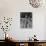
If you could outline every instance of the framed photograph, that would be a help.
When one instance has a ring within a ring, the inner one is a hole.
[[[20,27],[23,28],[32,28],[32,12],[20,12]]]

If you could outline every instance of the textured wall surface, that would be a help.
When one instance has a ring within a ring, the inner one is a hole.
[[[40,7],[40,8],[34,8],[30,5],[28,0],[0,0],[0,19],[2,19],[5,15],[6,17],[12,17],[13,19],[12,25],[10,31],[7,32],[10,33],[14,38],[16,38],[17,40],[26,40],[29,39],[29,37],[32,37],[35,34],[37,35],[37,37],[39,40],[43,40],[46,39],[46,38],[45,38],[46,36],[45,35],[46,33],[45,32],[46,32],[46,28],[45,27],[46,27],[45,24],[46,24],[45,22],[46,20],[45,20],[45,16],[46,16],[46,9],[45,6],[44,7]],[[22,29],[20,28],[20,12],[32,12],[33,20],[32,19],[33,23],[32,24],[33,24],[33,26],[32,29]],[[4,34],[3,31],[0,30],[0,39],[4,39],[3,34]],[[2,34],[3,33],[3,34]]]

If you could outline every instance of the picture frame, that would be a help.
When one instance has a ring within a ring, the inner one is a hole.
[[[20,12],[20,28],[32,28],[32,12]]]

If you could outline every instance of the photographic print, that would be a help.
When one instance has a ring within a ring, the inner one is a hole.
[[[20,27],[23,28],[32,28],[32,12],[20,12]]]

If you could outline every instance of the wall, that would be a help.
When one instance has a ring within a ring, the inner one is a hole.
[[[9,17],[13,17],[13,20],[12,25],[10,31],[7,32],[9,33],[15,38],[18,40],[26,40],[30,38],[28,37],[32,37],[35,33],[36,34],[38,39],[41,40],[42,40],[46,39],[45,36],[46,33],[45,32],[46,28],[45,30],[46,25],[45,27],[45,23],[46,19],[45,21],[46,12],[45,14],[46,10],[46,9],[44,5],[43,4],[44,7],[37,8],[33,8],[32,5],[31,7],[28,0],[0,0],[0,18],[4,16]],[[32,29],[21,29],[20,26],[20,12],[32,12],[33,14],[33,21],[32,19],[33,23],[32,22],[33,26]],[[4,37],[0,36],[0,40],[1,39]],[[0,35],[3,35],[1,33],[3,33],[2,30],[1,32]]]

